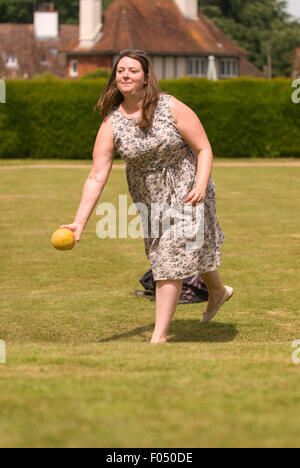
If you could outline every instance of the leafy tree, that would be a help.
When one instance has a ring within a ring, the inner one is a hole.
[[[5,23],[33,23],[33,14],[39,3],[43,3],[43,0],[0,0],[0,22]],[[79,0],[52,0],[56,9],[59,13],[60,21],[65,24],[78,24],[79,18]],[[103,10],[105,10],[113,0],[102,0]],[[51,4],[51,0],[47,1]]]
[[[32,23],[33,14],[34,8],[34,2],[31,0],[0,0],[0,22],[5,23]]]
[[[250,53],[249,58],[256,66],[262,70],[266,64],[268,51],[271,53],[273,68],[273,76],[289,76],[291,72],[294,49],[300,46],[300,23],[293,20],[286,11],[287,0],[199,0],[199,5],[202,11],[210,17],[225,33],[229,37],[234,41],[246,49]]]

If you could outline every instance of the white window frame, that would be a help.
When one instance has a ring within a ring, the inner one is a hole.
[[[71,60],[70,62],[69,71],[69,75],[71,78],[75,78],[79,76],[79,64],[78,60]]]
[[[48,61],[46,56],[42,56],[42,58],[40,62],[40,63],[42,66],[46,66],[48,65]]]
[[[237,59],[233,58],[220,58],[220,78],[233,78],[239,76],[239,64]]]
[[[193,77],[198,77],[205,78],[207,75],[208,63],[208,59],[205,57],[188,57],[187,62],[187,75]]]
[[[5,64],[7,69],[18,69],[19,67],[18,61],[17,57],[12,55],[7,55],[5,59]]]

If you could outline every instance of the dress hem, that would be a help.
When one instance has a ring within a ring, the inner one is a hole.
[[[197,269],[197,271],[192,272],[183,276],[178,277],[178,276],[175,278],[162,278],[154,279],[154,281],[170,280],[174,280],[183,279],[191,277],[195,275],[200,275],[203,273],[207,273],[215,270],[222,265],[221,262],[219,262],[211,269],[199,272],[199,269]]]

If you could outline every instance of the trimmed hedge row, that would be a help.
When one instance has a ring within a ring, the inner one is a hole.
[[[291,98],[293,90],[292,81],[287,79],[270,80],[245,78],[214,82],[201,79],[186,79],[160,81],[161,89],[173,95],[193,109],[199,117],[209,137],[215,156],[230,157],[300,157],[300,104],[293,104]],[[106,82],[105,79],[94,80],[70,81],[55,79],[36,79],[31,81],[13,80],[6,82],[6,104],[0,104],[0,158],[51,158],[90,159],[101,120],[99,114],[94,112],[94,107]]]

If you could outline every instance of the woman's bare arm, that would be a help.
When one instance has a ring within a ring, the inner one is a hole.
[[[84,185],[79,206],[73,223],[69,225],[61,225],[60,227],[70,228],[74,232],[76,241],[79,241],[81,235],[98,200],[107,182],[112,166],[114,154],[114,149],[113,132],[109,116],[103,122],[99,130],[96,140],[93,152],[93,165],[89,175]]]
[[[199,119],[192,109],[191,109],[183,103],[172,96],[170,98],[170,107],[173,118],[182,137],[191,148],[198,158],[198,164],[195,190],[193,190],[185,201],[190,201],[191,203],[204,201],[206,189],[212,172],[213,158],[212,149],[205,131]]]

